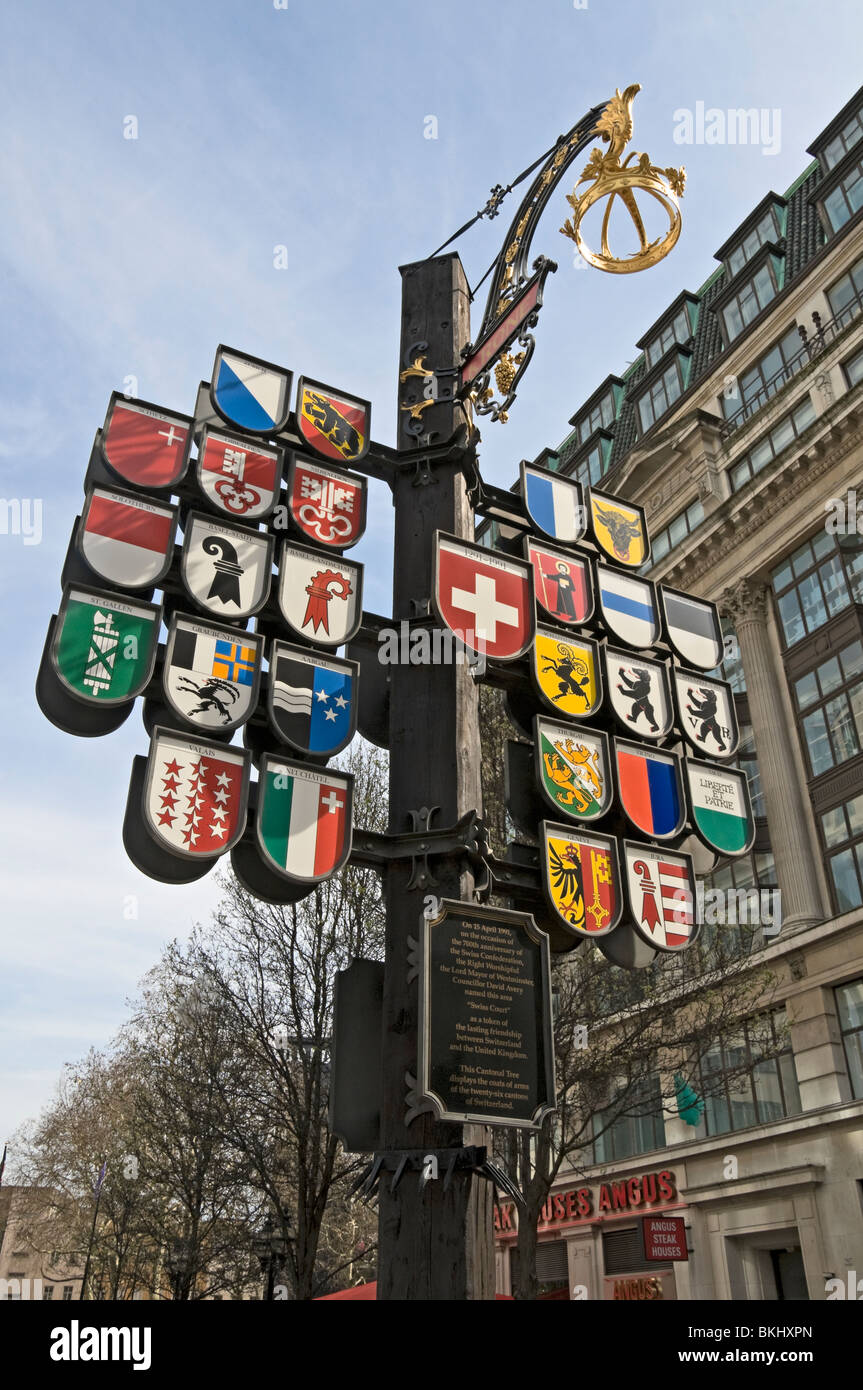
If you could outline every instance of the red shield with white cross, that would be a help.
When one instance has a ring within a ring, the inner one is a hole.
[[[153,730],[148,763],[144,808],[147,828],[158,843],[176,855],[212,858],[219,856],[235,844],[242,834],[246,821],[251,754],[245,750],[186,738],[163,728]]]
[[[320,464],[297,455],[292,459],[288,487],[289,510],[293,523],[311,540],[324,546],[339,549],[350,548],[360,539],[365,529],[366,509],[366,480]]]
[[[497,552],[437,532],[435,550],[434,603],[439,618],[469,650],[499,660],[515,660],[528,649],[534,637],[535,621],[531,569],[529,565]]]
[[[230,516],[256,520],[269,514],[274,505],[281,477],[281,451],[261,443],[238,439],[205,427],[200,440],[197,468],[199,485],[207,500],[218,510]]]

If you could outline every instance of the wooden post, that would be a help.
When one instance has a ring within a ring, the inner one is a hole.
[[[443,1300],[490,1299],[495,1295],[491,1187],[484,1179],[459,1173],[444,1194],[443,1175],[420,1192],[415,1171],[404,1178],[394,1194],[390,1190],[391,1174],[383,1173],[380,1189],[378,1299]],[[390,728],[390,833],[410,830],[409,811],[438,806],[433,826],[453,825],[467,810],[481,810],[478,692],[466,664],[394,665],[392,669]],[[393,862],[386,874],[387,936],[383,1012],[382,1150],[456,1147],[488,1141],[486,1129],[436,1121],[425,1113],[406,1126],[406,1073],[417,1074],[418,981],[408,984],[408,936],[418,939],[425,894],[471,901],[474,876],[455,859],[433,860],[434,887],[408,889],[410,862]],[[431,593],[434,535],[437,528],[472,541],[475,521],[459,459],[431,467],[430,476],[406,468],[395,483],[394,621],[416,617]],[[458,365],[462,348],[469,340],[469,301],[467,283],[457,254],[401,267],[403,290],[400,367],[410,346],[425,342],[424,362],[437,371]],[[462,404],[445,401],[422,411],[422,429],[434,445],[446,442],[465,417]],[[422,399],[422,379],[414,377],[399,385],[398,448],[408,457],[423,446],[404,432],[405,402]]]

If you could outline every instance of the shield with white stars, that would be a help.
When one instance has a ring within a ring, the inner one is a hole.
[[[275,640],[270,656],[268,707],[270,721],[278,737],[288,746],[300,752],[328,758],[341,750],[351,741],[356,728],[357,690],[360,665],[354,661],[326,658],[320,654]]]
[[[190,740],[158,726],[152,734],[143,804],[145,822],[150,833],[161,846],[182,857],[214,858],[223,854],[237,842],[245,829],[251,756],[248,750]]]

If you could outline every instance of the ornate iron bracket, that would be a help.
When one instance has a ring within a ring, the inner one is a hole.
[[[375,1194],[385,1173],[393,1173],[389,1191],[395,1192],[407,1173],[418,1173],[421,1192],[431,1181],[441,1181],[445,1192],[449,1190],[456,1174],[473,1174],[492,1182],[495,1190],[495,1202],[498,1203],[497,1188],[504,1192],[523,1210],[525,1205],[522,1194],[505,1172],[490,1160],[486,1146],[466,1146],[459,1148],[399,1150],[376,1153],[372,1162],[366,1167],[352,1186],[351,1193],[358,1192],[366,1201]]]
[[[355,831],[350,859],[357,866],[382,869],[395,860],[411,859],[412,863],[411,874],[407,888],[423,890],[436,886],[437,881],[430,867],[429,858],[435,856],[464,856],[482,877],[475,890],[478,895],[489,892],[491,881],[486,861],[489,845],[486,827],[475,811],[469,811],[453,826],[431,828],[431,821],[439,807],[423,807],[411,812],[412,830],[394,835],[360,829]]]

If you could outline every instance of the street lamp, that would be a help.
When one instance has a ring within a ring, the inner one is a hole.
[[[275,1275],[277,1267],[281,1269],[288,1246],[288,1239],[276,1230],[272,1215],[268,1214],[260,1233],[254,1238],[253,1247],[260,1264],[262,1272],[266,1274],[266,1285],[263,1301],[272,1301],[274,1297]]]

